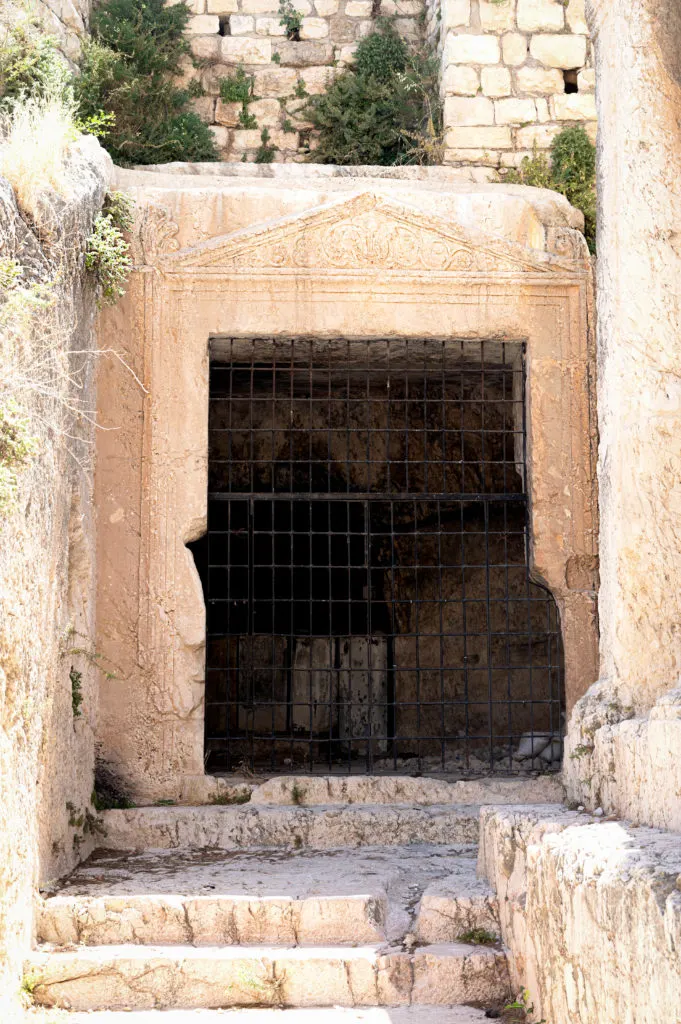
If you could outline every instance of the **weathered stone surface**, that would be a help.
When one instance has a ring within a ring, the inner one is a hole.
[[[490,804],[559,802],[563,797],[563,789],[559,778],[553,774],[533,779],[492,777],[477,781],[448,781],[429,778],[416,778],[393,776],[351,776],[345,777],[277,776],[252,789],[251,804],[299,805],[316,805],[368,803],[377,805],[396,804],[422,805],[433,804]]]
[[[481,884],[475,878],[475,846],[415,846],[325,852],[257,850],[228,854],[223,851],[141,853],[136,857],[97,855],[72,874],[55,895],[43,901],[38,921],[38,939],[61,946],[79,942],[87,945],[132,944],[249,945],[267,943],[298,945],[339,945],[387,941],[400,944],[424,912],[417,905],[420,893],[430,894],[433,883],[456,875],[461,893],[462,919],[473,919],[471,897],[479,898]],[[435,903],[427,912],[428,926],[418,931],[422,942],[455,941],[465,929],[452,932],[434,926],[438,909],[454,918],[458,901],[445,890],[433,896]],[[480,918],[486,915],[481,903]]]
[[[271,40],[245,37],[243,38],[227,36],[220,39],[221,57],[224,62],[230,64],[269,64],[272,56],[272,45]]]
[[[67,1006],[77,1010],[93,1009],[252,1006],[356,1006],[405,1005],[413,1001],[427,1005],[447,1005],[455,1002],[497,1003],[509,997],[510,989],[505,954],[488,948],[455,944],[419,947],[413,954],[398,952],[381,953],[376,947],[203,947],[149,947],[131,946],[81,947],[74,952],[35,953],[29,965],[36,980],[33,996],[38,1005]]]
[[[553,117],[557,120],[596,120],[596,108],[595,97],[593,93],[575,93],[571,94],[559,94],[552,97],[551,106]]]
[[[358,1010],[348,1008],[278,1009],[235,1009],[228,1011],[194,1010],[164,1011],[160,1024],[223,1024],[227,1021],[236,1024],[387,1024],[385,1009],[362,1008]],[[484,1011],[469,1007],[391,1007],[390,1012],[390,1024],[486,1024],[487,1018]],[[159,1024],[159,1011],[138,1011],[133,1015],[126,1011],[107,1011],[70,1014],[66,1024]]]
[[[445,28],[446,29],[470,26],[471,12],[471,5],[470,0],[442,0],[442,21]]]
[[[559,808],[518,808],[481,811],[480,870],[497,890],[503,938],[509,948],[513,989],[528,986],[538,1015],[558,1024],[579,1020],[597,1021],[601,1024],[618,1024],[623,1020],[652,1022],[669,1018],[669,1008],[678,1006],[681,1000],[681,968],[676,950],[681,932],[681,894],[677,888],[681,868],[681,848],[676,835],[564,811]]]
[[[513,97],[496,100],[494,104],[495,118],[496,125],[518,124],[522,124],[536,120],[536,107],[533,99],[521,99]]]
[[[500,930],[497,897],[487,883],[476,876],[475,865],[460,859],[455,872],[430,884],[422,897],[419,905],[415,927],[415,935],[419,942],[433,944],[460,941],[462,936],[474,929],[482,929],[493,935],[500,936]]]
[[[528,41],[526,36],[518,33],[507,33],[502,38],[502,54],[504,64],[511,66],[518,66],[523,64],[527,58],[528,48]]]
[[[444,66],[451,64],[471,64],[482,65],[499,63],[500,57],[499,41],[495,35],[459,35],[450,33],[446,40],[444,54]]]
[[[280,57],[280,64],[295,67],[303,67],[309,65],[317,66],[331,63],[333,56],[333,48],[330,44],[312,41],[294,42],[285,40],[276,42],[276,50]]]
[[[187,31],[193,35],[202,35],[215,34],[219,33],[219,19],[217,15],[211,14],[203,14],[190,18],[187,24]]]
[[[226,850],[257,846],[297,847],[315,849],[338,847],[354,848],[369,845],[405,845],[413,842],[447,844],[454,842],[476,842],[478,832],[478,808],[436,805],[420,808],[404,806],[386,807],[367,805],[334,808],[276,807],[151,807],[104,812],[107,847],[120,850],[155,848],[173,849],[213,847]]]
[[[559,31],[563,29],[565,22],[565,5],[559,0],[518,0],[517,23],[518,28],[523,32],[554,31]]]
[[[516,83],[520,91],[534,95],[543,95],[563,92],[564,84],[563,77],[560,70],[541,67],[521,67],[516,73]]]
[[[481,24],[484,32],[504,32],[515,27],[516,17],[516,0],[505,0],[504,4],[491,0],[480,0],[479,8]]]
[[[511,73],[507,68],[499,67],[484,67],[481,72],[482,91],[485,96],[495,97],[508,96],[511,92]]]
[[[445,123],[448,127],[480,125],[494,125],[494,107],[492,102],[485,97],[478,96],[473,98],[446,97],[444,104],[444,113]]]
[[[229,20],[230,35],[235,36],[248,34],[253,32],[255,28],[255,20],[253,16],[249,15],[232,14]]]
[[[441,83],[442,92],[446,96],[455,94],[475,96],[478,92],[480,87],[480,73],[477,69],[463,65],[450,65],[443,72]]]
[[[531,56],[548,67],[567,69],[581,68],[585,64],[587,43],[585,37],[568,35],[538,34],[531,37],[530,48]]]

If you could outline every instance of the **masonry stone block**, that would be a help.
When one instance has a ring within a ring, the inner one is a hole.
[[[510,127],[483,126],[473,127],[463,126],[450,128],[446,133],[446,144],[448,148],[457,149],[511,149],[513,144]]]
[[[219,15],[235,13],[238,11],[238,0],[207,0],[207,12],[211,14],[217,14]]]
[[[290,95],[295,90],[297,75],[293,69],[280,67],[273,65],[269,67],[254,69],[253,73],[255,94],[260,96],[281,97]]]
[[[337,48],[336,53],[336,58],[339,64],[346,65],[354,62],[357,48],[357,44],[355,42],[354,44],[346,45]]]
[[[504,64],[514,67],[522,65],[526,61],[528,52],[528,41],[526,36],[518,33],[507,33],[502,38],[502,52]]]
[[[486,67],[482,69],[481,76],[482,89],[485,96],[496,97],[508,96],[511,92],[511,73],[507,68],[501,67]]]
[[[514,124],[522,124],[526,122],[531,122],[536,120],[536,108],[534,100],[521,98],[510,97],[495,101],[494,105],[495,111],[495,121],[497,125]]]
[[[595,97],[594,93],[580,93],[566,94],[556,94],[550,100],[553,115],[556,120],[596,120],[596,112]]]
[[[549,148],[553,140],[562,129],[561,125],[549,123],[545,124],[537,124],[529,125],[519,128],[516,134],[516,143],[519,148],[530,150],[534,148],[543,149]]]
[[[532,67],[527,66],[519,69],[516,73],[516,83],[519,91],[523,93],[529,93],[533,95],[546,95],[562,91],[564,86],[563,77],[559,69],[536,66]]]
[[[222,37],[217,35],[194,36],[190,38],[189,42],[192,55],[199,60],[214,61],[219,58]]]
[[[496,167],[499,166],[499,153],[492,152],[488,150],[478,149],[448,149],[445,154],[445,162],[453,162],[466,164],[485,165]]]
[[[320,94],[326,91],[334,76],[334,67],[324,66],[319,67],[307,67],[300,72],[300,78],[304,83],[307,92],[313,95]]]
[[[537,120],[541,123],[546,123],[551,119],[550,116],[548,101],[545,97],[536,97],[535,102],[537,113]]]
[[[303,17],[302,24],[300,30],[300,36],[301,40],[321,39],[329,35],[329,24],[326,19],[317,17]]]
[[[255,27],[255,21],[253,16],[236,14],[230,16],[229,22],[230,32],[231,36],[244,35],[254,32]]]
[[[504,0],[500,2],[496,0],[480,0],[479,9],[481,25],[485,32],[503,32],[515,28],[516,10],[516,0]]]
[[[441,90],[444,95],[467,95],[476,96],[480,87],[480,74],[477,69],[464,65],[451,65],[443,72]]]
[[[221,56],[223,61],[230,64],[269,64],[272,56],[272,44],[270,40],[245,37],[236,37],[226,36],[221,39]]]
[[[213,125],[209,127],[213,136],[215,144],[219,152],[225,151],[229,146],[231,133],[228,128],[220,125]]]
[[[526,32],[548,31],[552,32],[563,30],[565,23],[565,7],[561,0],[518,0],[517,25],[520,30]]]
[[[260,128],[265,127],[271,128],[279,125],[281,118],[281,108],[277,98],[262,98],[249,104],[249,113],[253,114],[256,118]]]
[[[566,16],[567,24],[571,32],[578,34],[582,34],[587,35],[589,31],[585,11],[585,0],[568,0],[566,7]]]
[[[464,27],[470,26],[471,16],[471,5],[470,0],[442,0],[442,24],[445,29]]]
[[[286,31],[285,27],[281,22],[280,18],[273,16],[264,16],[256,18],[255,23],[255,27],[257,35],[272,36],[286,36]]]
[[[218,15],[208,14],[203,14],[189,18],[187,25],[187,32],[191,35],[201,35],[218,34],[220,27]]]
[[[494,35],[456,35],[450,33],[446,38],[444,53],[444,66],[451,64],[477,64],[481,65],[496,64],[500,63],[500,53],[499,40]]]
[[[215,109],[215,120],[218,125],[229,127],[236,127],[239,122],[239,117],[242,110],[242,104],[239,102],[225,102],[218,98]]]
[[[444,104],[444,123],[448,126],[494,125],[494,105],[488,98],[480,96],[475,98],[461,97],[446,97]]]
[[[314,0],[314,6],[317,14],[322,17],[329,17],[335,15],[339,9],[339,0]]]
[[[280,64],[287,66],[299,67],[308,66],[317,66],[325,64],[330,64],[333,58],[333,47],[328,44],[315,41],[293,42],[286,39],[276,43],[276,49],[280,57]]]
[[[584,68],[579,72],[578,79],[578,88],[580,93],[589,92],[593,92],[595,88],[595,69],[591,68]]]
[[[586,37],[573,35],[539,34],[533,36],[530,43],[530,54],[537,60],[548,67],[567,69],[581,68],[585,64],[587,44]]]
[[[278,0],[240,0],[240,8],[242,13],[259,14],[278,13]]]
[[[348,0],[345,7],[345,12],[346,16],[356,18],[367,18],[371,16],[372,5],[371,0]]]

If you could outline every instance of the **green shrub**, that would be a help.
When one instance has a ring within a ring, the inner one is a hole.
[[[71,690],[72,710],[74,718],[82,716],[81,706],[83,702],[82,685],[82,673],[77,670],[72,666],[70,670],[69,676],[71,684]]]
[[[37,442],[30,432],[30,424],[28,418],[22,415],[18,406],[13,399],[9,399],[0,404],[0,514],[7,514],[13,507],[17,496],[18,484],[18,470],[24,467],[37,449]]]
[[[190,50],[184,32],[190,13],[185,2],[165,6],[163,0],[108,0],[93,11],[91,23],[92,38],[84,48],[80,74],[74,86],[81,116],[92,119],[104,111],[115,114],[115,121],[108,131],[104,144],[114,160],[121,164],[146,164],[181,160],[198,161],[215,159],[217,155],[211,131],[189,107],[191,98],[201,93],[197,88],[178,88],[175,81]]]
[[[261,143],[255,154],[254,162],[260,164],[268,164],[274,162],[274,156],[277,151],[277,146],[270,142],[270,136],[268,128],[263,128],[261,135]]]
[[[278,12],[280,16],[280,24],[284,27],[287,39],[294,41],[300,41],[300,30],[302,26],[302,15],[294,6],[291,0],[280,0]]]
[[[124,293],[131,266],[128,243],[123,236],[123,231],[129,229],[132,223],[132,200],[124,193],[115,192],[107,194],[102,212],[95,219],[92,232],[88,239],[85,254],[85,268],[92,273],[101,291],[102,299],[105,303],[115,303]]]
[[[13,24],[0,26],[0,99],[3,105],[27,97],[54,95],[65,90],[68,86],[71,76],[64,60],[59,56],[54,38],[43,34],[39,27],[26,20],[21,20]]]
[[[596,235],[596,149],[582,126],[567,127],[557,135],[551,144],[550,161],[545,155],[536,153],[531,158],[525,157],[518,170],[506,171],[504,181],[551,189],[564,195],[572,205],[583,212],[585,220],[585,235],[590,251],[595,253]]]
[[[441,158],[442,123],[437,81],[437,62],[419,49],[408,46],[387,19],[378,19],[374,32],[360,41],[356,53],[355,64],[338,75],[326,93],[310,99],[304,115],[318,131],[318,146],[311,156],[312,161],[324,163],[393,165],[438,163]]]

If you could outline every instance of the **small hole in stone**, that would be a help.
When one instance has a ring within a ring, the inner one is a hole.
[[[578,77],[579,69],[563,70],[564,86],[564,90],[566,94],[573,94],[578,92]]]
[[[219,34],[222,36],[230,36],[229,16],[221,16],[219,20]]]

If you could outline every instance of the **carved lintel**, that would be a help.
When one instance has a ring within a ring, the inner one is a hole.
[[[179,251],[179,243],[176,237],[179,230],[178,224],[174,222],[168,209],[151,203],[143,209],[140,221],[135,230],[131,239],[131,249],[135,265],[154,265],[161,256]]]

